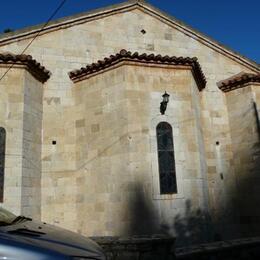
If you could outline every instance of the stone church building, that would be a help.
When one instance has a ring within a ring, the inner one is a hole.
[[[0,187],[1,206],[16,213],[63,227],[90,236],[101,236],[166,233],[188,240],[203,241],[210,239],[239,237],[260,234],[260,168],[259,164],[260,148],[259,144],[260,132],[259,116],[260,110],[260,66],[191,28],[144,1],[128,1],[123,3],[54,21],[44,28],[40,25],[0,35]],[[39,34],[24,55],[19,55],[38,33]]]

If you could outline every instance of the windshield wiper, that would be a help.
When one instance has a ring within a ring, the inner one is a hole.
[[[10,225],[10,222],[0,221],[0,226],[6,226]]]
[[[32,221],[32,219],[24,216],[19,216],[15,218],[10,224],[11,225],[16,224],[22,222],[28,221]]]
[[[8,231],[8,233],[16,235],[34,236],[38,236],[45,235],[46,233],[34,230],[32,230],[24,228],[19,228],[21,229],[12,230]]]

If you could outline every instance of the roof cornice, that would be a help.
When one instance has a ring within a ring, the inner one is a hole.
[[[129,1],[120,3],[101,8],[96,9],[74,15],[68,16],[54,20],[50,21],[47,26],[44,27],[45,23],[40,24],[33,26],[23,28],[12,32],[0,34],[0,46],[11,43],[16,41],[34,37],[35,34],[40,35],[54,31],[60,29],[62,29],[97,19],[100,19],[107,16],[112,15],[119,12],[125,12],[136,8],[141,5],[146,1],[142,0],[131,0]]]
[[[143,4],[139,3],[140,6],[144,8],[144,10],[149,10],[151,15],[152,14],[153,14],[159,18],[160,18],[169,24],[170,24],[176,29],[207,46],[241,64],[257,72],[260,72],[260,64],[257,63],[244,56],[228,47],[220,43],[208,36],[202,33],[183,22],[179,20],[165,12],[146,2]]]
[[[240,73],[240,74],[220,82],[217,84],[220,90],[221,90],[224,92],[229,92],[236,89],[246,87],[248,84],[253,83],[260,83],[260,74],[244,73]]]
[[[150,54],[145,54],[147,53],[140,54],[137,52],[132,53],[132,52],[123,49],[118,53],[102,60],[98,61],[78,70],[75,70],[69,73],[69,76],[73,82],[77,82],[83,80],[92,75],[105,70],[112,66],[113,66],[122,62],[129,61],[141,63],[146,64],[165,65],[184,66],[188,66],[191,70],[198,87],[200,91],[205,88],[206,84],[206,80],[201,68],[197,58],[183,57],[178,57],[172,56],[174,57],[165,56]]]
[[[59,29],[63,29],[74,25],[83,23],[108,16],[120,12],[124,12],[132,10],[138,8],[146,13],[154,16],[171,26],[205,45],[226,56],[232,59],[250,69],[257,72],[260,72],[260,65],[236,52],[194,29],[180,21],[170,15],[151,5],[143,0],[131,0],[125,2],[109,6],[104,8],[100,8],[92,11],[86,12],[71,16],[66,17],[50,22],[50,24],[43,29],[42,28],[44,24],[42,24],[30,27],[13,32],[0,35],[0,46],[11,43],[16,41],[33,37],[40,32],[40,34],[48,33]]]
[[[23,55],[17,55],[9,53],[0,53],[0,66],[3,66],[14,67],[14,68],[22,66],[38,80],[43,83],[47,81],[50,77],[51,73],[48,70],[29,55],[21,54]]]

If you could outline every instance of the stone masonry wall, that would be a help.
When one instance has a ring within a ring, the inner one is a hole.
[[[36,219],[41,220],[41,176],[42,172],[41,161],[42,137],[42,112],[43,108],[42,104],[43,96],[43,85],[34,78],[27,72],[24,80],[25,84],[24,89],[24,103],[23,126],[23,157],[22,180],[22,188],[21,192],[22,200],[22,205],[21,212],[23,215],[30,216]]]
[[[77,217],[80,221],[78,227],[84,234],[105,235],[116,235],[158,233],[164,232],[163,227],[167,229],[167,233],[176,234],[174,227],[175,219],[181,216],[185,216],[185,208],[187,204],[192,205],[192,209],[208,209],[207,200],[203,194],[207,193],[205,176],[201,168],[205,161],[203,154],[204,149],[202,136],[198,129],[201,124],[197,109],[200,105],[200,93],[189,69],[173,67],[157,67],[134,64],[130,65],[124,64],[120,67],[115,68],[75,84],[74,89],[76,105],[77,157],[79,163],[78,168],[82,170],[81,178],[78,182],[77,191],[80,198],[77,202]],[[173,129],[177,174],[178,194],[172,195],[160,195],[159,188],[159,178],[157,157],[156,125],[163,121],[167,121],[172,125]],[[170,95],[170,101],[165,116],[160,115],[159,107],[161,100],[161,95],[166,90]]]
[[[235,185],[237,186],[232,188],[238,191],[233,193],[233,198],[236,202],[236,208],[239,209],[239,222],[242,228],[242,236],[258,235],[259,231],[258,225],[260,218],[260,211],[258,210],[259,200],[259,179],[258,175],[259,171],[260,148],[259,143],[260,133],[258,111],[259,102],[257,102],[256,95],[253,84],[246,87],[237,89],[231,92],[227,93],[227,104],[229,111],[229,115],[232,141],[232,145],[234,153],[233,163],[235,168]]]
[[[6,139],[4,190],[4,199],[3,206],[8,209],[17,214],[25,214],[40,220],[40,185],[39,185],[41,170],[40,158],[41,146],[41,116],[42,84],[35,79],[23,68],[12,68],[9,72],[3,79],[0,84],[0,89],[1,93],[0,97],[1,101],[0,123],[6,130]],[[0,70],[1,76],[7,69],[7,67],[2,67]]]
[[[24,100],[23,96],[24,78],[24,70],[11,70],[5,78],[0,82],[1,93],[0,97],[1,101],[0,119],[1,127],[6,128],[5,174],[4,179],[4,199],[3,206],[17,214],[21,214],[21,197],[22,175],[22,158],[23,150],[22,152],[23,122],[23,105]],[[1,75],[8,69],[4,67],[0,69]]]
[[[86,170],[81,171],[82,154],[86,148],[79,148],[77,138],[82,134],[78,126],[85,123],[79,121],[78,111],[74,109],[77,102],[74,93],[74,87],[67,74],[71,70],[79,68],[89,63],[118,52],[123,48],[133,51],[180,56],[197,56],[207,79],[207,87],[200,94],[201,109],[200,113],[196,112],[202,123],[196,126],[196,136],[203,135],[203,141],[199,138],[191,143],[191,149],[197,149],[199,144],[202,156],[197,158],[203,158],[205,153],[205,162],[200,161],[200,173],[187,169],[186,173],[196,177],[186,183],[197,183],[194,187],[205,185],[204,189],[195,189],[195,193],[200,197],[200,193],[208,188],[209,195],[208,200],[210,211],[217,220],[227,207],[226,202],[232,204],[232,186],[227,178],[221,179],[220,172],[234,182],[234,168],[232,162],[233,155],[228,113],[226,105],[226,96],[216,86],[217,82],[242,71],[250,71],[248,68],[200,42],[195,36],[191,37],[177,29],[174,25],[163,21],[157,16],[153,16],[136,9],[129,11],[116,14],[58,30],[39,36],[30,47],[28,52],[52,72],[52,76],[45,86],[43,100],[43,132],[42,155],[42,214],[42,220],[91,235],[87,228],[82,230],[80,222],[85,220],[78,218],[77,213],[81,208],[77,210],[77,202],[81,202],[86,195],[91,201],[91,195],[86,188],[82,194],[82,183],[88,174]],[[187,215],[197,215],[196,211],[191,211],[190,204],[183,203],[181,198],[171,201],[166,200],[163,207],[176,213],[182,212]],[[20,53],[31,39],[24,39],[19,41],[1,46],[0,50]],[[93,129],[88,131],[99,131],[94,121],[98,119],[102,104],[98,107],[93,120]],[[140,120],[143,109],[137,117],[131,112],[127,120]],[[132,99],[127,102],[127,106],[133,107],[134,103],[139,104],[139,99]],[[141,140],[147,131],[147,126],[143,133],[136,134],[135,139]],[[149,169],[147,161],[142,165],[137,161],[138,167]],[[100,179],[96,179],[97,183],[95,181],[88,184],[91,188],[99,183]],[[102,203],[92,205],[102,212]],[[162,89],[158,89],[155,96],[158,103],[159,96]],[[114,118],[111,124],[107,123],[107,128],[113,128],[115,124]],[[185,218],[180,217],[182,227],[187,224]],[[229,237],[225,229],[219,231],[223,236]],[[12,208],[17,209],[19,203],[13,201]],[[197,204],[201,206],[205,204],[205,194],[204,199]],[[150,118],[157,117],[150,109]],[[111,230],[112,226],[108,225],[104,232]],[[116,171],[121,172],[120,166],[116,165]],[[171,100],[170,105],[176,107],[176,103]],[[88,213],[94,218],[91,207]],[[132,170],[137,173],[132,160]],[[142,28],[146,30],[146,34],[141,33]],[[91,102],[95,102],[96,96],[93,96]],[[221,146],[216,147],[216,142],[220,142]],[[175,86],[178,88],[181,83],[177,82]],[[137,156],[130,153],[134,160]],[[163,85],[163,79],[157,83]],[[106,168],[100,164],[103,172]],[[154,204],[161,204],[155,199]],[[89,115],[89,111],[85,111],[85,115]],[[208,182],[206,186],[204,181],[206,178]],[[120,140],[123,144],[127,139]],[[51,144],[55,139],[56,145]],[[114,200],[118,200],[116,193]],[[103,201],[101,194],[99,199]],[[175,142],[179,142],[177,137]],[[144,149],[149,148],[144,145]],[[117,208],[113,210],[123,210]],[[191,153],[190,157],[194,158]]]

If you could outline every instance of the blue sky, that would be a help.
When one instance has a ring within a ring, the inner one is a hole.
[[[260,0],[176,0],[149,0],[148,2],[172,15],[190,26],[211,37],[217,41],[244,55],[260,64],[260,20],[259,16],[260,4]],[[61,3],[61,0],[46,0],[42,1],[30,0],[3,0],[1,3],[0,32],[7,28],[17,29],[45,22],[49,17],[57,6]],[[59,18],[64,16],[71,15],[81,12],[121,2],[123,2],[118,0],[68,0],[64,6],[56,16],[55,18]]]

